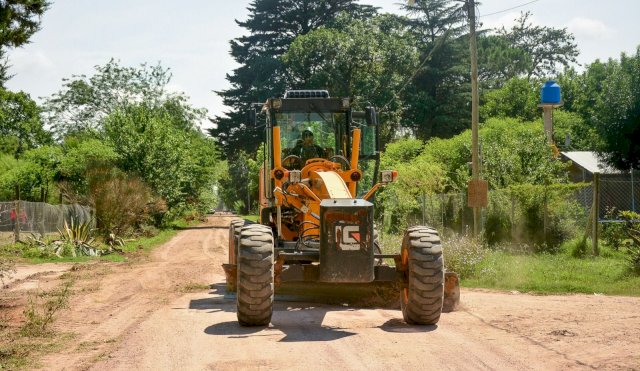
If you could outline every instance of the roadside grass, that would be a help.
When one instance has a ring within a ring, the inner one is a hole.
[[[240,218],[248,220],[254,222],[258,223],[260,218],[259,215],[239,215]]]
[[[18,263],[38,264],[56,262],[68,262],[79,263],[93,261],[123,262],[128,260],[127,254],[136,253],[148,253],[154,248],[167,242],[173,237],[182,229],[198,223],[198,220],[188,221],[181,219],[174,222],[166,229],[161,230],[155,236],[145,237],[140,237],[134,240],[125,240],[124,246],[119,247],[125,254],[114,253],[101,256],[79,256],[75,257],[69,256],[58,257],[54,255],[50,256],[24,257],[21,253],[27,250],[26,245],[14,244],[0,246],[0,257],[6,257],[11,259]]]
[[[624,259],[615,253],[607,256],[581,258],[575,258],[565,252],[553,255],[549,254],[524,255],[512,254],[506,252],[490,251],[483,261],[478,264],[477,271],[470,277],[461,279],[461,284],[466,287],[488,288],[545,294],[552,293],[578,293],[635,296],[640,296],[640,276],[631,274]]]
[[[530,247],[524,246],[503,247],[496,249],[485,248],[480,241],[462,237],[444,240],[445,267],[460,274],[460,283],[464,287],[526,292],[538,294],[552,294],[575,293],[633,296],[640,296],[640,275],[633,274],[629,266],[626,250],[614,250],[606,246],[600,246],[600,255],[596,257],[590,255],[590,241],[588,241],[589,249],[582,254],[576,254],[576,249],[581,249],[577,240],[569,241],[561,246],[556,254],[540,253],[535,254],[530,252]],[[401,251],[402,235],[388,234],[380,237],[383,253],[396,254]],[[393,264],[392,260],[386,259],[387,264]]]
[[[67,347],[69,342],[74,338],[74,334],[53,329],[51,325],[63,309],[67,308],[71,294],[71,288],[74,282],[72,278],[66,278],[59,287],[48,291],[40,291],[30,294],[28,301],[24,307],[22,313],[23,322],[7,316],[7,312],[0,312],[3,316],[0,322],[0,336],[3,340],[0,344],[0,369],[10,369],[33,368],[39,367],[36,356],[58,351]],[[1,298],[0,303],[10,299]]]

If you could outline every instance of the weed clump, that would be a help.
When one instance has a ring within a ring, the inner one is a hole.
[[[488,255],[488,251],[484,249],[480,240],[467,237],[455,237],[445,242],[444,254],[445,266],[448,271],[456,272],[462,279],[472,277],[479,273],[479,269],[480,265]]]
[[[54,320],[57,313],[61,310],[67,308],[71,293],[70,289],[72,285],[72,281],[67,281],[58,289],[51,291],[42,293],[34,297],[30,297],[27,305],[24,310],[25,322],[21,330],[22,336],[39,337],[48,334],[48,327]]]

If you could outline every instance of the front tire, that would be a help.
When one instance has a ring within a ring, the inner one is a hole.
[[[437,231],[431,227],[417,226],[408,229],[404,236],[401,256],[405,271],[405,283],[401,291],[401,307],[404,319],[408,324],[427,325],[433,325],[438,322],[442,311],[444,287],[444,265],[441,242]]]
[[[237,297],[237,315],[239,323],[244,326],[264,326],[269,324],[272,316],[274,293],[274,240],[271,228],[260,224],[252,224],[242,227],[238,244]]]

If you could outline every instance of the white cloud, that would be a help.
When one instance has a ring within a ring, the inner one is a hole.
[[[595,40],[600,41],[612,39],[615,33],[615,31],[605,25],[602,21],[598,20],[580,17],[576,17],[571,19],[567,24],[568,30],[579,38],[587,40]]]
[[[33,73],[33,71],[48,71],[54,68],[55,66],[53,62],[46,53],[40,50],[35,50],[29,51],[19,48],[9,52],[9,63],[12,67],[10,72],[15,73]]]

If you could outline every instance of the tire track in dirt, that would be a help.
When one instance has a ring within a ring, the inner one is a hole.
[[[155,311],[182,295],[186,285],[207,284],[205,277],[212,272],[215,262],[204,253],[208,250],[208,256],[222,253],[216,248],[211,249],[211,243],[218,225],[224,227],[229,224],[227,218],[211,218],[203,225],[182,231],[168,242],[154,251],[150,256],[148,262],[136,263],[110,263],[100,264],[105,270],[88,269],[84,277],[80,276],[79,287],[80,295],[75,295],[70,303],[70,309],[62,313],[55,327],[60,331],[70,331],[78,334],[74,341],[77,345],[64,352],[46,357],[41,361],[44,369],[79,369],[86,368],[116,346],[118,341],[135,332],[138,325]]]
[[[222,263],[226,261],[228,218],[211,218],[206,229],[193,229],[184,231],[152,254],[149,262],[109,265],[109,271],[100,276],[100,289],[73,300],[72,308],[58,325],[63,328],[77,321],[78,344],[86,344],[49,357],[42,363],[50,369],[141,370],[214,369],[218,370],[261,369],[321,370],[330,369],[370,370],[407,369],[504,370],[555,369],[640,369],[640,298],[577,295],[565,296],[537,296],[478,290],[462,290],[462,310],[443,315],[437,326],[407,326],[399,310],[357,308],[304,303],[276,302],[272,322],[268,327],[244,328],[237,324],[234,299],[225,298]],[[211,289],[184,293],[179,289],[187,283],[211,284]],[[94,323],[86,321],[95,313],[101,314]]]

